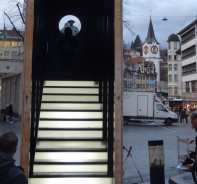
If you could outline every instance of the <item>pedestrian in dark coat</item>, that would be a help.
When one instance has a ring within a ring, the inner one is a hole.
[[[180,113],[180,122],[183,123],[184,123],[185,115],[185,110],[183,108]]]
[[[181,124],[181,116],[180,118],[181,111],[183,108],[181,105],[179,108],[178,119],[179,117],[179,121]]]
[[[188,119],[189,113],[185,107],[185,117],[186,123],[188,123]]]
[[[9,123],[13,123],[12,119],[13,113],[13,106],[12,102],[11,102],[8,107],[8,115],[9,115],[8,119]]]
[[[13,159],[14,153],[15,155],[17,149],[18,139],[15,133],[11,132],[9,132],[2,134],[0,137],[0,183],[13,184],[27,184],[28,182],[24,173],[21,169],[14,164],[15,162],[15,160]]]

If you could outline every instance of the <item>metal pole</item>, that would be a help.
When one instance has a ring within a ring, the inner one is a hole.
[[[189,159],[189,139],[187,137],[187,156]]]
[[[178,156],[178,165],[179,163],[179,153],[180,155],[179,148],[179,135],[177,138],[177,144]]]

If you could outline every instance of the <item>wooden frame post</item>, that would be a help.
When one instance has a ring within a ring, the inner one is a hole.
[[[117,184],[122,184],[123,182],[123,163],[122,159],[123,151],[123,137],[122,133],[123,129],[123,125],[122,106],[122,90],[123,86],[122,81],[123,76],[122,73],[122,57],[123,59],[122,53],[123,49],[122,48],[122,1],[120,0],[114,0],[115,5],[114,8],[115,12],[114,19],[114,27],[115,53],[115,85],[114,89],[115,95],[115,141],[115,158],[114,163],[115,161],[114,179],[114,183]]]
[[[123,127],[122,118],[122,0],[114,0],[114,8],[115,12],[114,19],[114,24],[115,56],[115,86],[114,90],[115,94],[115,140],[114,144],[115,148],[115,157],[114,184],[122,184],[123,177],[122,172],[123,165],[122,158],[123,146],[122,125]],[[26,20],[25,43],[25,57],[24,62],[23,85],[23,105],[22,128],[22,132],[21,155],[21,164],[25,171],[26,176],[28,177],[29,157],[30,133],[30,124],[31,102],[31,91],[32,77],[31,79],[32,73],[32,62],[33,40],[33,36],[34,14],[34,0],[28,0],[26,4],[27,5],[26,12]]]
[[[22,127],[22,133],[21,154],[21,165],[24,169],[25,173],[28,179],[29,156],[30,135],[30,122],[31,102],[31,93],[32,87],[31,89],[32,79],[32,62],[33,42],[33,35],[34,15],[34,0],[28,0],[26,3],[26,17],[25,38],[25,49],[24,56],[24,67],[23,72],[24,70],[23,77],[23,106]]]

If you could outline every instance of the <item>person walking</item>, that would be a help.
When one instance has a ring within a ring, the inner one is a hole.
[[[13,123],[12,119],[13,113],[13,106],[12,102],[11,102],[8,107],[8,115],[9,115],[8,119],[9,123]]]
[[[185,107],[185,117],[186,123],[188,123],[188,119],[189,113],[187,109]]]
[[[183,123],[184,123],[185,115],[185,110],[183,108],[180,113],[180,122]]]
[[[9,132],[2,134],[0,137],[0,183],[3,184],[27,184],[28,182],[26,177],[21,167],[17,167],[15,164],[15,160],[13,158],[14,154],[16,153],[18,141],[18,138],[15,133],[11,132]]]
[[[181,122],[181,115],[180,117],[181,111],[183,108],[181,105],[179,108],[178,116],[180,124]]]

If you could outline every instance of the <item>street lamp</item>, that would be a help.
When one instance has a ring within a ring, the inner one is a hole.
[[[163,21],[167,21],[168,20],[165,16],[163,19]]]

